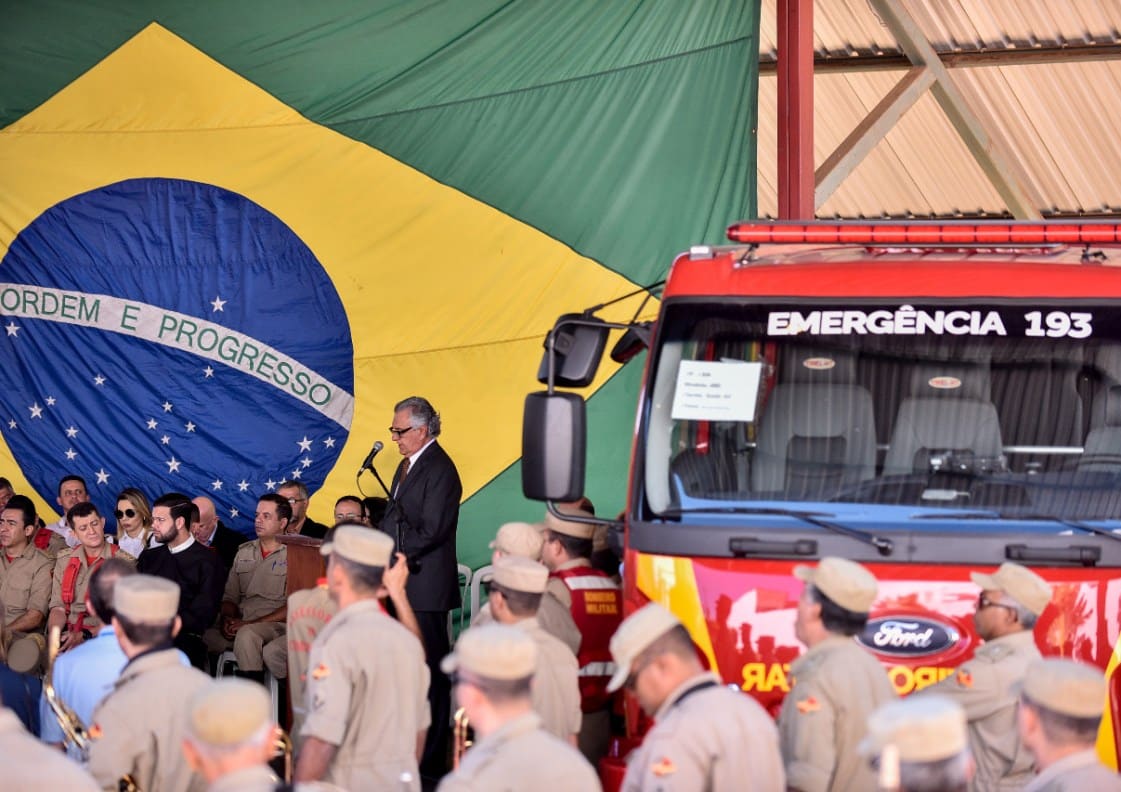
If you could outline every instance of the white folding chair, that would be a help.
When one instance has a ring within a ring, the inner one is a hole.
[[[470,600],[471,606],[470,613],[472,620],[478,613],[481,606],[481,592],[483,584],[491,580],[494,574],[494,569],[493,565],[487,565],[475,571],[470,582]]]

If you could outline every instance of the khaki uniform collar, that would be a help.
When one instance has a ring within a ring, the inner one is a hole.
[[[582,558],[578,558],[574,559],[571,559],[557,566],[556,571],[562,571],[582,567],[590,567],[590,563],[588,559]]]
[[[696,687],[713,683],[719,685],[723,684],[721,679],[713,672],[703,672],[687,679],[672,691],[653,716],[656,723],[662,721],[683,696]]]
[[[986,654],[994,652],[1014,652],[1035,645],[1034,630],[1025,629],[986,641],[977,649],[975,653]]]
[[[166,667],[181,666],[179,651],[172,646],[162,650],[149,652],[138,656],[126,664],[115,686],[119,688],[134,678],[150,671]]]
[[[507,722],[485,738],[480,741],[480,745],[499,745],[541,728],[541,718],[537,713],[532,711]]]

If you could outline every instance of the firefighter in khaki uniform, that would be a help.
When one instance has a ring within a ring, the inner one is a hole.
[[[51,594],[53,561],[33,545],[32,540],[36,530],[37,517],[34,506],[27,496],[13,495],[0,513],[0,598],[6,607],[0,618],[4,626],[14,634],[15,645],[27,643],[27,648],[9,653],[9,659],[25,654],[30,657],[42,654],[45,643],[42,638]]]
[[[871,715],[868,721],[868,735],[860,747],[861,753],[871,761],[879,776],[878,789],[900,792],[964,792],[972,775],[973,763],[968,749],[967,730],[964,710],[954,702],[944,697],[933,696],[911,697],[886,704]]]
[[[492,565],[497,563],[501,557],[516,556],[539,562],[541,558],[544,540],[541,529],[537,525],[521,522],[504,523],[499,529],[494,540],[488,545],[492,551]],[[576,655],[579,651],[581,640],[580,632],[573,619],[568,604],[562,604],[554,594],[546,593],[538,609],[536,618],[543,629],[560,640]],[[472,619],[472,626],[479,626],[494,622],[490,604],[486,601]]]
[[[897,698],[883,666],[851,638],[863,630],[878,589],[875,577],[861,565],[841,558],[825,557],[815,567],[795,566],[794,575],[805,582],[797,608],[795,635],[809,650],[790,667],[794,682],[783,703],[779,718],[780,744],[785,765],[788,788],[809,792],[843,792],[875,789],[875,775],[858,754],[858,746],[866,733],[868,716],[880,706]]]
[[[494,577],[490,584],[490,601],[493,605],[493,613],[497,622],[513,626],[529,634],[538,648],[538,662],[532,685],[532,702],[534,711],[541,717],[543,729],[576,746],[581,723],[581,712],[577,660],[571,650],[541,627],[535,615],[542,600],[548,579],[548,571],[543,565],[525,558],[506,556],[498,559],[494,567]]]
[[[711,792],[784,792],[785,778],[774,721],[752,697],[725,687],[717,675],[704,670],[688,632],[677,618],[659,604],[651,603],[627,617],[611,640],[611,649],[617,669],[608,687],[614,691],[626,686],[655,724],[629,758],[622,788],[625,792],[664,790],[707,790]]]
[[[25,729],[18,716],[0,702],[0,765],[2,776],[2,788],[7,792],[50,792],[54,790],[64,790],[68,792],[96,792],[100,788],[94,781],[78,764],[56,749],[49,747]]]
[[[560,512],[592,521],[560,520],[551,513],[545,515],[542,561],[551,570],[547,591],[569,609],[582,638],[577,656],[580,672],[581,702],[583,717],[579,739],[580,750],[595,766],[606,753],[610,737],[610,717],[613,699],[606,686],[615,671],[608,643],[622,620],[622,595],[618,583],[609,576],[591,565],[589,558],[593,548],[593,538],[597,525],[591,512],[562,506]]]
[[[259,498],[254,524],[258,539],[242,544],[236,555],[228,577],[220,609],[220,629],[210,628],[202,636],[210,652],[219,653],[232,647],[240,672],[262,678],[267,647],[274,649],[267,654],[273,675],[281,679],[287,675],[286,647],[287,583],[287,548],[276,538],[285,532],[292,513],[291,506],[284,497],[270,493]]]
[[[382,580],[395,543],[385,533],[366,527],[345,525],[336,529],[331,541],[321,546],[321,553],[328,556],[327,577],[329,593],[340,609],[311,644],[305,701],[307,711],[295,779],[302,781],[326,780],[347,789],[420,789],[418,763],[431,717],[428,701],[429,672],[418,636],[385,613],[378,599],[386,593]]]
[[[1094,748],[1107,697],[1107,686],[1100,668],[1065,659],[1051,658],[1038,661],[1029,666],[1021,689],[1018,722],[1022,741],[1034,758],[1038,774],[1025,788],[1025,792],[1121,792],[1121,775],[1101,764]]]
[[[166,792],[194,792],[205,788],[204,780],[187,765],[181,746],[185,735],[188,704],[194,694],[212,681],[205,673],[182,664],[179,652],[171,643],[181,624],[178,614],[179,586],[166,579],[138,574],[119,578],[113,590],[113,627],[128,661],[113,689],[94,711],[91,735],[89,771],[104,788],[116,788],[120,778],[130,774],[140,790]]]
[[[529,635],[513,626],[492,624],[469,629],[460,636],[453,653],[443,660],[440,668],[451,676],[458,705],[463,708],[475,733],[474,743],[464,756],[457,769],[443,778],[436,792],[490,792],[494,790],[525,790],[537,786],[569,792],[598,792],[601,788],[593,767],[575,748],[546,731],[531,702],[531,682],[538,666],[537,645]]]
[[[79,542],[76,547],[59,555],[54,566],[52,591],[47,629],[58,626],[63,630],[61,651],[67,651],[93,635],[103,626],[97,616],[86,608],[86,591],[90,575],[108,558],[118,558],[134,565],[137,559],[108,541],[104,532],[104,521],[94,505],[87,501],[73,506],[65,516]]]
[[[1032,778],[1032,757],[1020,740],[1017,728],[1017,685],[1023,681],[1028,665],[1042,657],[1035,643],[1033,629],[1038,617],[1050,602],[1052,592],[1049,584],[1031,570],[1014,563],[1004,563],[993,574],[971,573],[971,580],[982,589],[974,616],[976,631],[985,643],[952,675],[916,695],[941,694],[957,701],[966,712],[971,749],[977,770],[969,788],[979,790],[1021,789]]]

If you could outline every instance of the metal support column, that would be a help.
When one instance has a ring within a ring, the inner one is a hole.
[[[777,0],[777,94],[778,216],[782,219],[814,219],[814,188],[813,85],[813,0]]]

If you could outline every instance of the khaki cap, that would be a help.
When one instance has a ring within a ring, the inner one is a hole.
[[[571,521],[559,519],[550,512],[546,512],[543,524],[543,528],[551,531],[580,539],[593,539],[597,524]],[[590,512],[579,509],[562,507],[558,509],[561,513],[595,519],[595,515]]]
[[[947,697],[935,693],[893,701],[880,707],[868,719],[868,735],[860,744],[860,752],[866,756],[880,755],[889,744],[896,748],[901,762],[935,762],[958,755],[966,749],[968,741],[967,723],[965,713],[961,706]]]
[[[121,577],[114,586],[113,608],[117,614],[134,623],[164,623],[171,622],[177,614],[180,595],[180,585],[166,579],[144,574],[137,574]]]
[[[1034,662],[1027,669],[1021,689],[1023,695],[1036,704],[1058,714],[1076,718],[1100,718],[1103,714],[1107,696],[1107,687],[1102,669],[1067,659],[1049,658]]]
[[[388,567],[394,544],[393,540],[384,532],[372,528],[354,525],[342,525],[335,530],[331,541],[323,544],[320,549],[320,553],[325,556],[336,553],[343,558],[365,566],[380,567]]]
[[[680,620],[665,608],[656,603],[649,603],[625,619],[616,630],[608,645],[615,665],[615,671],[607,686],[608,692],[613,692],[621,688],[631,673],[631,667],[635,660],[644,650],[674,627],[681,625]]]
[[[549,573],[547,568],[539,562],[517,556],[504,556],[497,559],[494,565],[493,582],[502,587],[516,591],[534,594],[539,594],[545,591]]]
[[[446,674],[461,670],[486,678],[496,680],[515,680],[531,677],[536,669],[538,653],[536,643],[528,633],[515,627],[494,623],[468,629],[461,634],[455,645],[454,651],[442,660],[440,668]]]
[[[225,678],[208,684],[192,697],[189,707],[189,727],[191,732],[199,741],[214,746],[232,746],[245,742],[271,724],[269,695],[262,685],[245,679]]]
[[[540,559],[544,540],[540,532],[535,525],[523,522],[509,522],[500,527],[494,540],[489,543],[490,549],[499,551],[505,554],[527,558],[536,561]]]
[[[1018,564],[1005,562],[992,574],[972,572],[970,576],[973,582],[983,590],[997,590],[1001,591],[1037,615],[1041,614],[1051,600],[1052,592],[1050,585],[1037,574],[1029,569]]]
[[[793,574],[799,579],[812,584],[832,601],[844,609],[856,613],[868,613],[877,595],[878,585],[875,577],[862,565],[842,558],[834,557],[823,557],[815,567],[800,565],[794,567]]]

